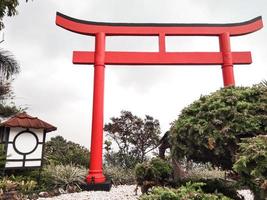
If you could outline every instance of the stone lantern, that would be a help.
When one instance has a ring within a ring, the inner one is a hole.
[[[0,142],[4,147],[5,152],[7,157],[6,158],[5,169],[15,169],[34,168],[38,168],[42,167],[45,141],[46,139],[46,133],[57,130],[57,128],[41,120],[36,117],[33,117],[24,112],[16,115],[5,121],[0,124]]]

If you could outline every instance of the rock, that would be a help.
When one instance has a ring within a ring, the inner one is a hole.
[[[39,195],[41,197],[46,197],[44,198],[49,197],[49,193],[47,192],[40,192]]]
[[[67,193],[63,188],[59,188],[58,190],[60,194],[66,194]]]

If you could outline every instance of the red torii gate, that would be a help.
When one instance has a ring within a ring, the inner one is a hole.
[[[87,177],[87,183],[105,183],[105,178],[102,169],[103,124],[104,84],[104,74],[105,64],[116,65],[222,65],[223,82],[225,87],[235,85],[233,69],[233,64],[250,64],[252,61],[250,52],[231,52],[230,41],[230,36],[239,36],[255,32],[263,27],[262,18],[258,17],[246,22],[227,24],[173,24],[141,23],[110,23],[86,21],[73,18],[57,12],[56,20],[56,24],[63,28],[76,33],[95,36],[95,52],[79,51],[73,51],[73,64],[94,64],[94,82],[93,105],[92,127],[91,146],[91,153],[89,173]],[[166,52],[165,41],[165,36],[216,36],[219,38],[220,52]],[[159,40],[159,52],[121,52],[105,51],[105,36],[158,36]]]

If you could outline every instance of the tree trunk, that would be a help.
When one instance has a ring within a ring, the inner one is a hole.
[[[172,159],[172,163],[174,174],[173,173],[174,177],[174,180],[178,180],[184,178],[186,175],[186,173],[182,167],[180,163],[173,158]]]

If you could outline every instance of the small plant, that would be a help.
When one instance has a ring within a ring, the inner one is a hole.
[[[147,192],[150,187],[158,185],[164,185],[168,184],[172,176],[172,168],[170,164],[166,161],[163,160],[159,158],[154,158],[149,162],[145,162],[141,164],[137,164],[136,168],[135,169],[135,175],[137,183],[137,185],[141,186],[142,193],[143,192]]]
[[[24,196],[28,194],[32,194],[35,192],[37,184],[35,181],[31,180],[21,180],[22,177],[18,177],[12,176],[10,177],[3,177],[0,181],[0,199],[24,199]]]
[[[141,196],[140,200],[191,200],[231,200],[231,199],[221,194],[216,194],[206,193],[202,191],[201,187],[202,187],[206,184],[199,182],[197,182],[193,183],[189,182],[185,184],[187,185],[182,186],[177,189],[162,187],[157,187],[153,188],[151,192],[147,194]]]
[[[135,179],[134,170],[132,169],[128,169],[128,170],[115,166],[107,166],[109,167],[104,167],[104,173],[106,177],[111,179],[114,185],[118,185],[125,184],[129,185],[131,184],[135,184]]]
[[[20,191],[24,194],[29,194],[33,192],[36,188],[37,184],[36,181],[30,180],[28,181],[21,181],[19,185],[20,189]]]
[[[17,182],[11,180],[7,177],[5,177],[1,180],[0,181],[0,188],[2,191],[3,192],[7,192],[17,190],[19,185]]]
[[[71,164],[72,165],[65,165],[67,166],[61,165],[50,165],[45,168],[44,171],[45,177],[46,175],[52,187],[61,187],[65,189],[67,189],[72,186],[77,186],[79,189],[79,185],[84,184],[85,184],[85,179],[87,171],[87,170],[83,168],[77,167]]]

